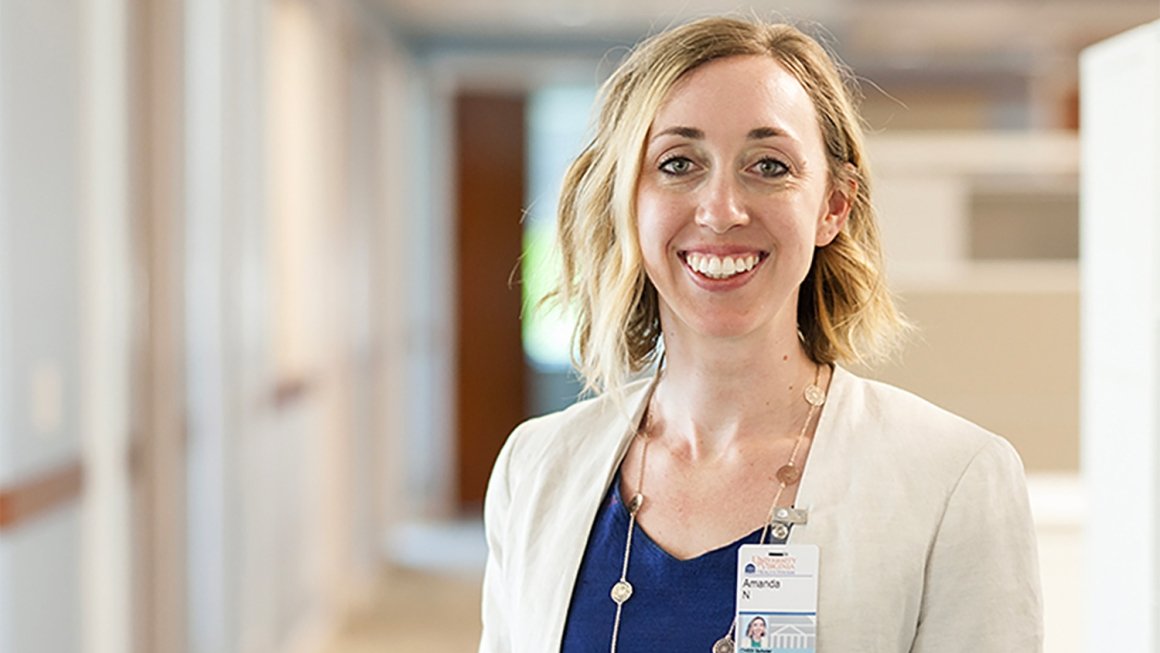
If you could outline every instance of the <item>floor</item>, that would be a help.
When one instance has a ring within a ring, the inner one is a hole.
[[[386,653],[400,651],[421,651],[435,653],[462,653],[478,649],[480,630],[479,609],[481,575],[476,574],[451,575],[397,569],[386,572],[371,610],[353,617],[342,634],[325,653]]]

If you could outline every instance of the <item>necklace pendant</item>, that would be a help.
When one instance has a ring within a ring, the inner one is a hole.
[[[811,406],[818,407],[822,406],[825,401],[825,392],[817,385],[812,383],[805,388],[804,397]]]
[[[777,470],[776,475],[777,480],[788,487],[797,483],[801,477],[801,471],[795,465],[787,464],[782,466]]]
[[[627,507],[631,516],[635,516],[642,506],[644,501],[644,498],[642,494],[638,492],[632,498]]]
[[[712,653],[735,653],[735,648],[734,643],[730,635],[726,635],[717,641],[713,646]]]
[[[621,605],[627,601],[631,596],[633,592],[633,586],[626,580],[621,580],[615,583],[611,589],[610,595],[612,599],[617,605]]]

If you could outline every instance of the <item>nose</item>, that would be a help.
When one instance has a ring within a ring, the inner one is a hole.
[[[728,174],[720,173],[712,176],[702,188],[696,216],[696,223],[711,230],[717,234],[723,234],[733,228],[748,224],[749,217],[741,197],[741,189],[737,188],[738,181]]]

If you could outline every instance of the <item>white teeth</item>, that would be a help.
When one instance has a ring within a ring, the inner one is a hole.
[[[686,263],[693,270],[705,276],[716,279],[724,279],[753,269],[760,260],[758,256],[754,254],[736,257],[719,257],[709,254],[689,253],[686,257]]]

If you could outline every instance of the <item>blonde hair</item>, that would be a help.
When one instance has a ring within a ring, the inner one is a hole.
[[[832,242],[818,250],[799,294],[798,323],[806,353],[816,362],[865,362],[886,354],[906,327],[886,287],[878,229],[870,197],[869,173],[860,119],[838,65],[816,41],[793,26],[750,19],[716,17],[699,20],[653,36],[638,45],[601,88],[594,137],[566,172],[558,212],[558,239],[563,275],[550,297],[577,308],[573,360],[589,391],[618,391],[631,375],[647,367],[658,355],[661,332],[657,293],[645,273],[637,234],[634,199],[646,137],[654,117],[671,88],[684,74],[711,60],[740,55],[767,55],[781,63],[801,84],[815,105],[833,183],[858,185],[846,225]]]

